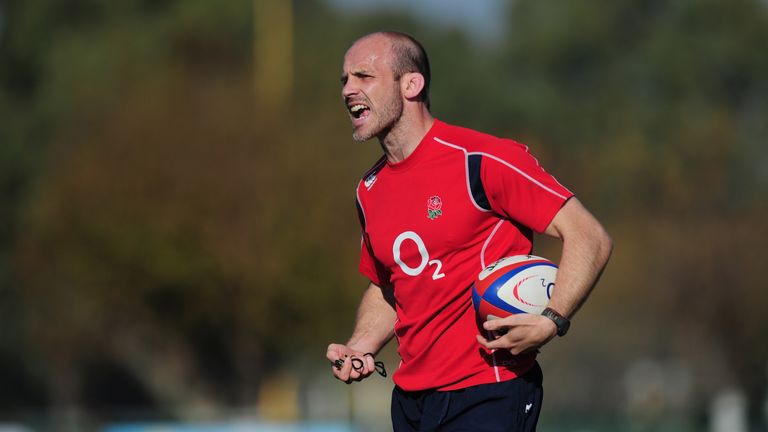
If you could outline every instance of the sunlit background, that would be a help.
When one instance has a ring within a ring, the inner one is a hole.
[[[349,387],[332,379],[325,355],[327,343],[347,340],[365,281],[357,272],[359,232],[353,193],[358,177],[380,156],[377,142],[355,143],[339,94],[342,55],[355,37],[380,29],[405,30],[424,42],[432,61],[432,110],[439,119],[521,141],[598,216],[615,240],[615,253],[601,282],[566,336],[547,345],[539,358],[545,373],[545,403],[539,431],[675,431],[748,432],[768,430],[768,19],[766,0],[488,0],[484,1],[246,0],[0,0],[0,431],[381,431],[389,430],[390,378],[374,377]],[[535,252],[557,260],[559,244],[542,237]],[[398,361],[393,345],[380,354],[392,373]]]

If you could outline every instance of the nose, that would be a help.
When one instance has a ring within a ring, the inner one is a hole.
[[[342,95],[343,98],[346,99],[357,94],[358,90],[356,86],[354,84],[352,79],[348,79],[344,84],[341,91]]]

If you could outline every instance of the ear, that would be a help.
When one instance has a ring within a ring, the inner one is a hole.
[[[421,92],[424,87],[425,83],[423,75],[417,72],[410,72],[405,74],[401,78],[400,83],[401,87],[401,91],[404,97],[408,99],[415,99]]]

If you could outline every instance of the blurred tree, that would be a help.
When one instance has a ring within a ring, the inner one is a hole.
[[[566,1],[535,2],[522,0],[511,9],[510,31],[500,67],[507,84],[502,90],[504,109],[495,110],[496,116],[511,114],[512,122],[520,128],[535,131],[535,139],[555,148],[555,164],[589,196],[602,197],[600,207],[629,214],[636,211],[715,212],[729,211],[735,203],[745,209],[759,207],[768,186],[761,170],[764,154],[747,163],[743,156],[755,156],[755,145],[767,131],[755,123],[756,116],[768,114],[767,52],[756,48],[768,42],[768,29],[765,5],[756,1],[641,2],[626,0],[611,3],[573,4]]]
[[[248,78],[251,17],[247,0],[212,7],[204,2],[31,2],[9,4],[7,32],[3,39],[3,88],[0,112],[12,112],[2,151],[17,149],[7,164],[21,168],[26,157],[35,168],[1,184],[25,184],[24,199],[10,204],[13,236],[3,248],[15,248],[14,289],[2,297],[18,298],[16,313],[2,316],[21,336],[7,339],[9,356],[24,360],[32,374],[50,384],[50,389],[31,399],[41,401],[50,397],[55,406],[71,406],[94,400],[91,365],[105,362],[115,372],[100,374],[106,385],[121,374],[136,377],[146,391],[132,391],[134,400],[117,397],[115,404],[143,406],[157,402],[174,410],[189,399],[232,400],[241,389],[227,386],[241,375],[261,374],[260,356],[240,353],[255,351],[247,328],[235,325],[243,317],[229,310],[245,286],[210,247],[207,238],[227,246],[220,252],[246,261],[250,254],[239,254],[236,248],[247,248],[254,256],[261,225],[250,220],[266,202],[257,199],[243,211],[241,205],[266,176],[261,171],[246,179],[249,161],[258,160],[251,91],[252,81]],[[240,230],[229,244],[209,228],[214,224]],[[217,162],[228,164],[223,172],[232,175],[225,186]],[[200,370],[216,370],[193,382]],[[33,189],[29,189],[31,174],[37,174]],[[242,351],[229,346],[244,341]],[[25,210],[16,214],[20,202]]]

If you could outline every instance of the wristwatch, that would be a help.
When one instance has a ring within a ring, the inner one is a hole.
[[[552,320],[556,324],[558,336],[564,336],[568,332],[570,325],[570,321],[566,318],[554,310],[550,308],[546,308],[542,313],[542,315]]]

